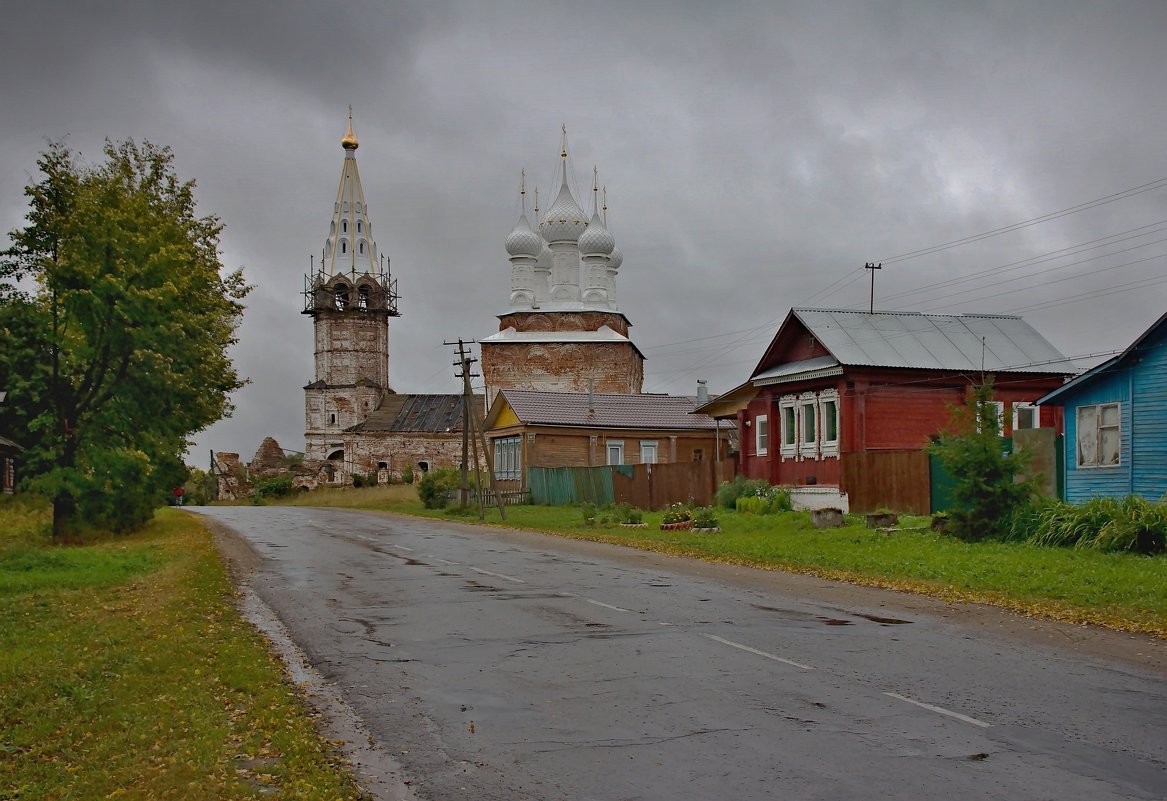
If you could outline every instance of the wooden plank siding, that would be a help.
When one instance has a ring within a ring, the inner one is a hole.
[[[1131,406],[1132,426],[1130,430],[1131,450],[1132,488],[1134,492],[1150,500],[1159,500],[1167,491],[1167,330],[1161,328],[1161,333],[1148,339],[1141,349],[1143,357],[1133,364],[1131,377],[1132,401]]]
[[[880,508],[886,508],[900,513],[929,514],[931,502],[929,493],[930,485],[928,456],[923,450],[886,450],[882,451],[862,451],[842,455],[840,489],[848,494],[850,511],[858,513],[870,512]]]
[[[1131,417],[1130,376],[1127,370],[1121,369],[1103,375],[1066,396],[1064,406],[1065,437],[1064,441],[1065,469],[1065,495],[1067,501],[1078,503],[1099,496],[1123,497],[1131,491]],[[1099,467],[1077,467],[1077,407],[1114,402],[1120,403],[1120,453],[1118,465]]]

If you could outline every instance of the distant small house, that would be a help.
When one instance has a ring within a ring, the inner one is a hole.
[[[336,453],[343,461],[344,473],[374,475],[383,483],[410,470],[419,475],[432,468],[458,466],[461,461],[463,418],[463,396],[459,394],[406,394],[388,393],[363,421],[343,431],[343,448]],[[476,413],[483,408],[483,396],[475,395],[472,400]]]
[[[15,468],[15,460],[23,450],[17,443],[0,436],[0,492],[7,494],[13,494],[16,483]]]
[[[1166,313],[1121,354],[1097,366],[1038,399],[1039,406],[1064,409],[1065,426],[1064,481],[1066,500],[1077,502],[1100,496],[1138,495],[1155,501],[1167,494],[1167,317]]]
[[[525,488],[525,470],[529,467],[583,467],[609,465],[657,464],[725,459],[730,452],[731,426],[718,427],[711,417],[693,413],[698,404],[696,397],[647,394],[580,393],[503,389],[497,395],[483,424],[491,449],[496,479],[509,483],[504,488]]]
[[[949,423],[951,406],[962,402],[987,373],[995,376],[995,395],[1005,435],[1018,428],[1061,427],[1061,418],[1055,409],[1038,410],[1032,403],[1075,372],[1073,365],[1021,317],[998,315],[957,315],[792,308],[747,382],[699,409],[719,419],[736,418],[741,442],[739,473],[795,488],[795,501],[804,506],[838,506],[866,512],[878,506],[923,513],[930,511],[930,478],[925,446]]]

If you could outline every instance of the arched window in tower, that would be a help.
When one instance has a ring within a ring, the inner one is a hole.
[[[349,300],[349,287],[345,284],[341,283],[336,285],[334,292],[335,305],[337,309],[343,311],[347,307]]]
[[[342,239],[340,242],[340,250],[342,254],[347,253],[347,241]]]
[[[362,213],[362,205],[359,201],[356,204],[356,212],[358,213]]]
[[[343,220],[342,221],[342,232],[347,234],[348,230],[348,223],[347,219]]]
[[[347,214],[349,211],[349,203],[347,200],[343,202],[343,212]]]
[[[330,257],[332,250],[332,244],[331,240],[327,240],[325,244],[324,251],[325,258]]]
[[[335,221],[331,221],[333,222],[330,222],[330,236],[334,236],[336,232],[336,230]]]
[[[362,222],[363,221],[359,220],[356,223],[356,229],[357,233],[361,233],[362,231]]]
[[[365,251],[365,242],[364,240],[360,240],[359,245],[359,253],[364,255]]]
[[[367,285],[362,285],[358,287],[358,309],[366,310],[370,307],[369,304],[371,293],[370,287]]]

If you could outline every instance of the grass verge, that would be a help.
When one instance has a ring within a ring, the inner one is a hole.
[[[207,799],[313,799],[364,798],[337,753],[317,735],[305,706],[283,679],[280,666],[253,628],[241,619],[231,602],[232,587],[207,531],[190,515],[164,509],[144,531],[128,537],[100,538],[84,546],[59,547],[48,544],[48,511],[27,498],[0,502],[0,687],[0,799],[194,798]]]
[[[813,529],[806,513],[751,515],[717,509],[722,532],[714,534],[659,530],[661,512],[645,512],[646,529],[630,529],[612,525],[585,526],[579,507],[514,506],[507,509],[507,522],[501,522],[497,508],[487,511],[486,523],[620,545],[720,562],[811,574],[831,579],[928,595],[950,601],[987,603],[1042,618],[1082,624],[1093,624],[1167,637],[1167,558],[996,542],[968,543],[927,530],[927,518],[905,518],[902,529],[889,533],[865,528],[859,516],[848,517],[848,525],[837,529]],[[294,504],[380,510],[477,523],[477,511],[465,516],[424,509],[409,486],[323,490],[294,498]]]

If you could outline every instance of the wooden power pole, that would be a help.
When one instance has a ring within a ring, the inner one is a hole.
[[[483,461],[486,465],[489,490],[494,496],[500,512],[501,519],[506,520],[505,503],[496,486],[492,460],[482,423],[479,419],[470,379],[478,374],[471,374],[471,365],[477,360],[470,357],[464,340],[460,339],[455,342],[445,342],[446,345],[458,345],[458,362],[454,364],[461,371],[456,375],[463,380],[463,429],[460,502],[465,507],[469,491],[468,470],[468,462],[472,450],[474,461],[474,474],[477,502],[480,519],[485,519],[485,501],[479,468],[478,448],[481,443]]]

